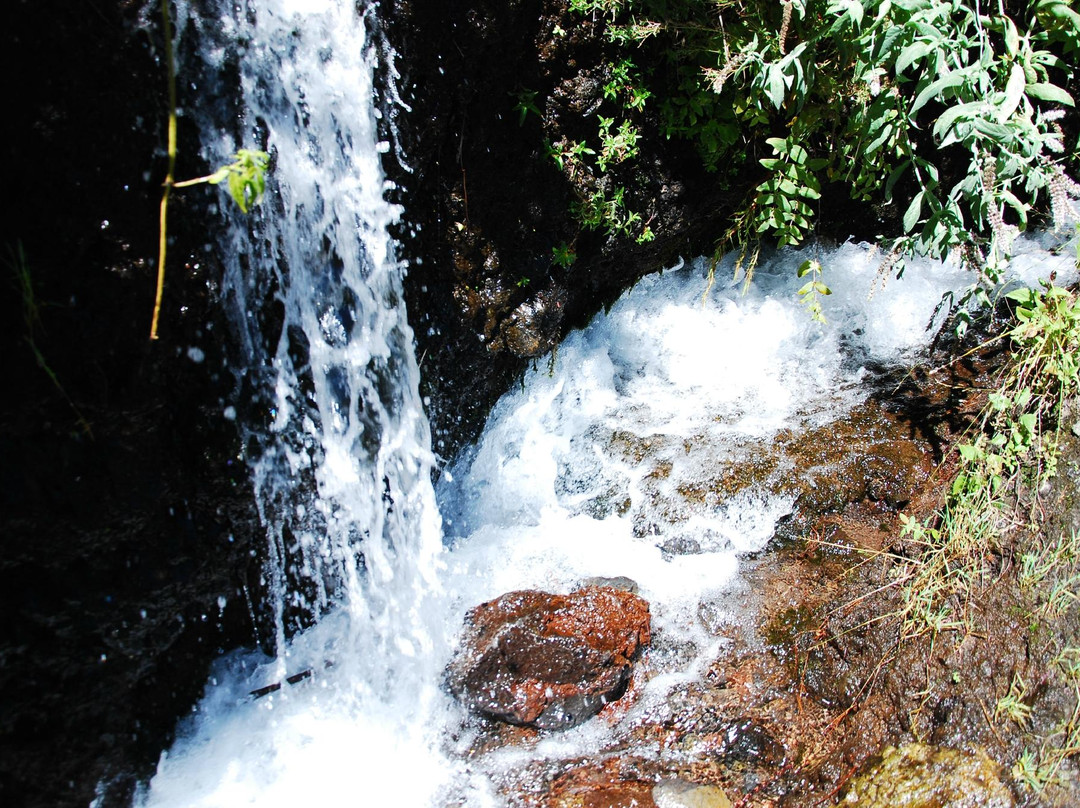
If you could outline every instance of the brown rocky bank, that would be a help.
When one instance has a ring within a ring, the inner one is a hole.
[[[1080,647],[1080,609],[1074,599],[1055,619],[1046,620],[1047,592],[1017,586],[1015,572],[1020,553],[1080,530],[1080,436],[1067,435],[1058,478],[1041,495],[1040,535],[1020,532],[988,559],[987,575],[969,590],[974,629],[902,636],[900,591],[890,581],[913,549],[901,536],[897,505],[910,514],[925,514],[939,505],[952,468],[947,448],[983,402],[990,369],[1001,359],[986,355],[970,364],[957,363],[915,385],[908,379],[834,427],[799,439],[800,450],[818,459],[843,444],[847,458],[816,465],[832,467],[801,495],[794,519],[782,528],[771,551],[749,561],[745,587],[727,596],[755,619],[743,624],[714,620],[711,604],[701,604],[700,620],[727,643],[702,680],[671,690],[662,709],[627,719],[639,685],[668,671],[679,652],[657,631],[626,696],[595,719],[614,726],[611,743],[583,758],[537,761],[497,776],[508,804],[526,806],[761,806],[859,805],[866,806],[1063,806],[1077,804],[1076,766],[1070,757],[1061,762],[1056,781],[1038,794],[1019,779],[1014,768],[1023,753],[1063,741],[1078,708],[1076,691],[1061,671],[1062,652]],[[505,745],[531,746],[545,733],[480,720],[468,757],[474,767]],[[891,498],[849,469],[884,467],[906,470],[891,478]],[[1020,679],[1028,718],[1014,721],[998,706]],[[1075,591],[1080,559],[1073,557],[1059,572]]]

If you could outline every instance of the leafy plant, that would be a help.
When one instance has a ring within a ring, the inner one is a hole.
[[[1026,726],[1031,720],[1031,705],[1026,701],[1027,695],[1027,686],[1019,674],[1014,674],[1007,694],[998,700],[995,709],[995,718],[1005,717],[1021,726]]]
[[[827,322],[822,311],[820,297],[831,295],[831,290],[821,281],[822,267],[819,261],[812,259],[808,259],[801,264],[797,271],[797,275],[800,279],[809,276],[809,280],[798,290],[798,295],[802,304],[806,306],[812,317],[815,321],[822,323]]]
[[[905,636],[941,630],[942,615],[951,615],[950,626],[965,625],[965,603],[972,586],[984,573],[988,556],[999,544],[1002,531],[1022,524],[1020,503],[1027,498],[1033,511],[1037,506],[1038,490],[1056,473],[1062,407],[1066,399],[1080,395],[1080,298],[1073,292],[1049,284],[1040,289],[1020,289],[1007,296],[1017,303],[1017,324],[1002,335],[1014,348],[1008,370],[990,395],[972,438],[957,445],[960,463],[944,508],[924,523],[902,516],[903,532],[921,549],[917,558],[908,562],[900,576],[905,606],[902,613]],[[1070,544],[1063,539],[1055,546],[1022,553],[1019,582],[1031,588],[1052,579],[1042,612],[1045,618],[1063,612],[1075,599],[1076,570],[1072,560],[1077,551],[1075,536]]]
[[[799,245],[808,234],[814,213],[811,202],[820,199],[820,184],[814,172],[824,167],[826,161],[820,158],[809,160],[806,148],[789,138],[770,138],[766,141],[773,149],[775,157],[760,159],[761,165],[771,172],[769,177],[756,188],[753,205],[755,212],[754,226],[757,234],[774,234],[779,247]]]
[[[542,114],[536,103],[536,99],[538,91],[522,88],[513,93],[516,100],[514,107],[519,116],[519,126],[523,126],[527,117],[530,112],[542,118]]]
[[[578,202],[575,207],[578,217],[585,229],[590,230],[602,229],[609,235],[630,235],[635,226],[642,220],[640,214],[627,209],[624,201],[625,189],[621,187],[616,187],[610,198],[602,187]]]
[[[167,167],[159,210],[159,241],[157,281],[150,333],[150,340],[158,339],[158,326],[163,295],[167,248],[167,224],[168,204],[172,189],[187,187],[198,184],[219,184],[226,181],[229,193],[242,212],[246,213],[261,200],[265,191],[265,178],[269,164],[269,155],[262,151],[242,149],[237,152],[232,163],[222,166],[209,175],[179,182],[174,178],[177,153],[177,100],[175,60],[168,0],[162,0],[161,7],[168,85]]]
[[[624,120],[615,132],[611,131],[615,119],[599,116],[601,150],[597,158],[597,167],[601,172],[605,172],[610,164],[616,164],[637,156],[639,152],[638,141],[639,134],[637,128],[633,126],[629,120]]]
[[[567,139],[563,139],[556,143],[547,142],[545,146],[548,156],[555,162],[559,169],[566,172],[572,177],[583,170],[583,160],[586,155],[596,155],[595,151],[582,142]]]
[[[173,183],[173,188],[182,188],[204,183],[216,185],[226,180],[229,194],[243,213],[248,213],[252,206],[260,203],[265,192],[266,176],[270,159],[268,153],[256,150],[241,149],[234,156],[234,161],[219,168],[212,174],[184,181]]]
[[[576,260],[576,253],[574,247],[562,241],[560,244],[553,248],[553,262],[558,266],[565,268],[570,267]]]
[[[753,273],[754,241],[771,237],[781,244],[799,243],[812,231],[815,195],[824,181],[843,183],[853,198],[899,208],[902,232],[884,246],[890,269],[901,274],[906,256],[923,255],[941,259],[959,251],[987,282],[996,282],[1017,233],[1027,228],[1035,210],[1049,206],[1059,227],[1076,217],[1080,187],[1067,175],[1070,158],[1060,117],[1075,102],[1066,88],[1075,76],[1080,32],[1080,15],[1064,0],[1038,0],[1024,7],[943,0],[745,0],[720,3],[660,0],[574,0],[570,7],[607,22],[608,40],[624,48],[649,77],[668,136],[693,139],[706,167],[731,169],[770,146],[774,155],[759,161],[769,174],[753,188],[720,243],[720,250],[739,250],[748,279]],[[806,151],[802,162],[793,159],[796,146]],[[619,75],[625,61],[615,60],[612,76]],[[975,285],[967,296],[986,297]]]

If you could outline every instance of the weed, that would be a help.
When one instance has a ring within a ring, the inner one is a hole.
[[[548,155],[562,171],[567,172],[572,179],[582,168],[583,162],[586,155],[596,155],[595,150],[591,149],[585,143],[572,140],[564,139],[557,143],[545,142],[545,148]]]
[[[822,267],[818,260],[808,259],[802,263],[797,271],[797,275],[800,279],[810,275],[809,280],[797,291],[801,302],[806,307],[815,321],[822,323],[827,322],[822,311],[820,297],[831,295],[831,290],[821,281]]]
[[[177,104],[176,73],[171,21],[168,0],[162,0],[161,7],[168,84],[167,169],[159,210],[159,243],[157,281],[150,333],[150,340],[158,339],[158,325],[163,294],[167,249],[167,224],[168,202],[173,188],[181,188],[203,183],[218,184],[227,180],[227,189],[242,212],[247,213],[251,206],[260,203],[265,190],[265,177],[269,164],[269,155],[263,151],[242,149],[237,152],[233,162],[219,168],[210,175],[180,182],[174,179],[177,153]]]
[[[1008,693],[997,702],[994,713],[995,719],[1004,717],[1025,728],[1030,723],[1032,707],[1027,702],[1027,687],[1020,674],[1014,674]]]
[[[748,0],[738,3],[672,3],[667,0],[571,0],[570,9],[605,22],[608,39],[619,48],[604,89],[607,102],[620,103],[627,113],[637,108],[638,75],[648,76],[666,136],[691,139],[709,170],[735,171],[772,145],[775,154],[758,161],[769,173],[750,191],[717,249],[739,251],[750,279],[757,240],[772,238],[782,245],[800,243],[813,228],[815,200],[824,181],[845,185],[852,199],[898,207],[903,233],[884,246],[898,275],[906,256],[921,255],[942,259],[960,250],[980,275],[962,297],[984,302],[1008,258],[1016,234],[1026,228],[1035,205],[1050,205],[1056,227],[1076,218],[1080,186],[1068,176],[1069,153],[1060,117],[1075,101],[1066,89],[1076,82],[1080,16],[1066,0],[1041,0],[1015,8],[1000,4],[983,7],[958,0],[863,0]]]
[[[569,268],[576,260],[576,253],[574,247],[562,241],[560,244],[553,248],[553,255],[552,259],[555,265],[564,268]]]
[[[1020,514],[1021,488],[1027,491],[1034,509],[1042,483],[1054,476],[1058,451],[1061,408],[1066,397],[1080,394],[1080,379],[1077,375],[1077,354],[1080,350],[1080,304],[1075,293],[1051,285],[1041,290],[1021,290],[1008,295],[1018,304],[1016,325],[1005,334],[1013,346],[1012,360],[998,387],[989,397],[973,439],[956,446],[961,462],[944,508],[924,523],[903,516],[903,532],[923,548],[920,558],[906,586],[911,604],[932,595],[935,607],[966,598],[969,587],[983,576],[987,556],[998,546],[1002,532],[1025,524],[1034,514]],[[1042,549],[1030,548],[1020,557],[1019,582],[1030,589],[1050,580],[1051,588],[1043,609],[1045,617],[1061,613],[1075,598],[1075,561],[1080,549],[1075,535]],[[905,623],[912,632],[920,621],[911,618],[934,611],[907,609]],[[931,621],[921,620],[924,628],[933,629]]]
[[[37,335],[44,330],[41,318],[41,309],[35,292],[30,265],[20,240],[14,247],[8,246],[8,254],[5,261],[11,272],[19,293],[23,323],[23,340],[33,355],[37,365],[72,410],[83,433],[92,438],[93,434],[89,423],[61,383],[58,376],[47,361],[37,342]]]
[[[530,112],[540,118],[544,117],[536,104],[536,99],[538,91],[520,88],[511,95],[516,99],[514,109],[519,115],[519,126],[523,126],[527,117]]]
[[[630,235],[635,227],[641,220],[640,214],[627,209],[624,201],[625,189],[617,186],[610,197],[602,188],[582,199],[575,205],[575,211],[584,228],[588,230],[603,229],[609,236],[622,235]]]
[[[639,152],[638,142],[639,132],[628,120],[624,120],[615,132],[611,131],[614,124],[614,119],[600,116],[599,121],[600,128],[601,150],[597,160],[597,166],[601,172],[605,172],[609,165],[621,163],[626,160],[637,156]]]

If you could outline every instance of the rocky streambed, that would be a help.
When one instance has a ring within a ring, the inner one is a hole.
[[[492,771],[507,804],[548,808],[648,806],[970,806],[1067,805],[1077,798],[1069,759],[1063,762],[1058,780],[1038,796],[1018,780],[1013,766],[1023,753],[1068,727],[1077,700],[1066,679],[1054,675],[1054,655],[1076,641],[1075,605],[1057,620],[1034,629],[1041,596],[1009,582],[1020,547],[1002,547],[968,603],[976,629],[903,636],[897,569],[917,550],[901,536],[900,512],[922,516],[939,506],[950,476],[949,446],[982,403],[994,356],[893,380],[836,425],[780,437],[748,467],[715,462],[715,473],[672,499],[669,515],[675,525],[704,500],[753,481],[759,486],[798,455],[804,472],[789,484],[797,505],[764,552],[749,558],[744,582],[724,595],[725,608],[703,600],[694,618],[721,642],[699,676],[685,677],[664,688],[662,699],[648,698],[650,684],[683,670],[699,650],[654,625],[634,656],[629,681],[587,721],[600,726],[586,751],[560,752],[561,725],[485,705],[465,691],[461,670],[452,667],[451,687],[475,713],[461,729],[455,749],[471,766]],[[1045,535],[1077,530],[1080,439],[1068,440],[1060,476],[1043,498]],[[616,434],[608,449],[646,465],[655,480],[664,480],[663,440],[631,442]],[[499,685],[544,691],[508,651],[479,690],[490,696]],[[565,607],[562,596],[515,593],[471,612],[465,645],[475,644],[478,616],[538,601]],[[607,623],[623,626],[618,610],[592,600],[576,623],[584,643]],[[1018,678],[1034,686],[1026,693],[1029,721],[1013,722],[998,707]],[[699,553],[693,541],[663,542],[667,553]],[[679,453],[716,454],[706,441],[677,448]],[[733,603],[754,618],[746,623],[725,619]],[[616,594],[635,585],[626,579],[614,582]],[[636,596],[607,594],[620,603]],[[568,596],[582,602],[586,588]]]

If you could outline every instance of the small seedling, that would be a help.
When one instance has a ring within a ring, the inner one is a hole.
[[[167,172],[165,177],[159,211],[159,247],[157,281],[150,333],[150,340],[157,340],[167,252],[167,217],[169,197],[173,188],[181,188],[203,183],[218,184],[226,180],[228,191],[243,213],[247,213],[252,206],[260,202],[265,191],[265,178],[269,164],[269,155],[263,151],[244,149],[238,151],[233,162],[219,168],[210,175],[179,182],[174,179],[177,151],[177,105],[176,74],[168,0],[162,0],[161,7],[168,81],[169,113],[168,117]]]

